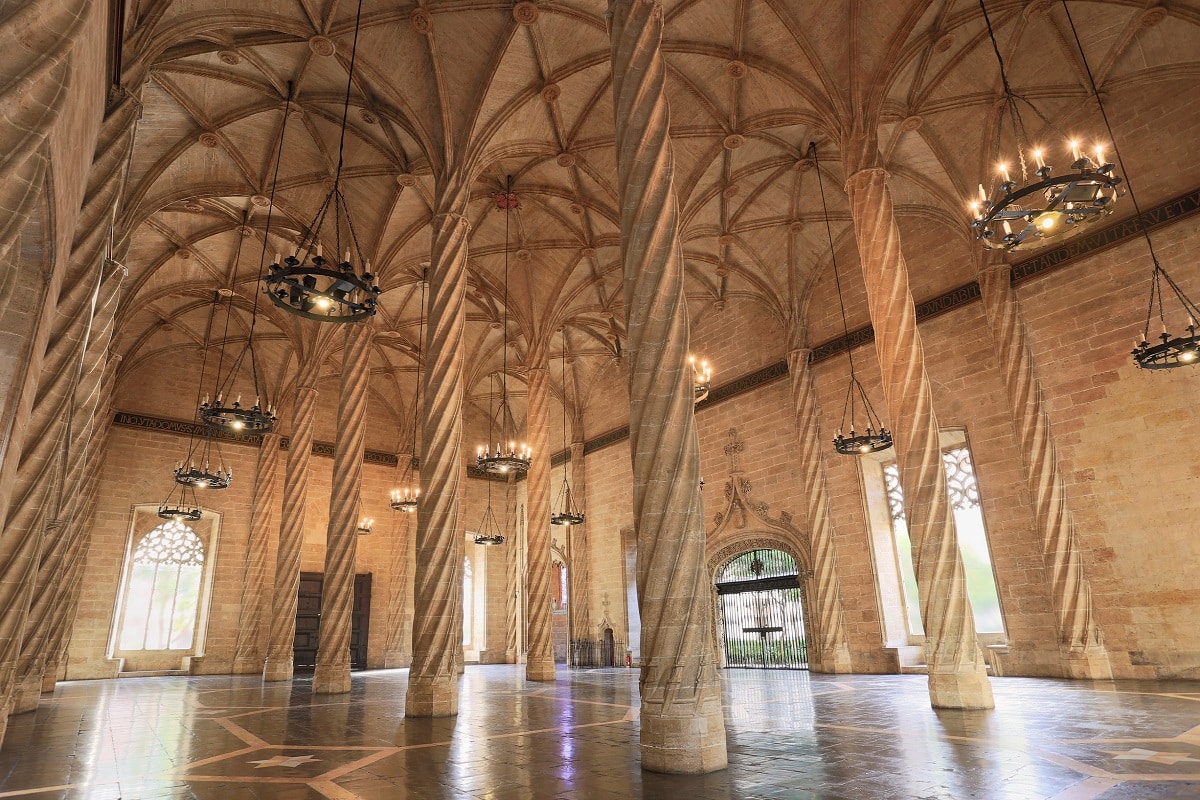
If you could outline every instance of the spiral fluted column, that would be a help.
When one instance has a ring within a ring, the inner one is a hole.
[[[262,626],[263,588],[269,572],[269,546],[272,533],[276,530],[274,515],[277,501],[276,488],[276,474],[281,460],[280,433],[270,433],[262,436],[256,464],[255,483],[252,498],[250,528],[243,567],[242,593],[233,664],[233,674],[254,674],[261,670],[263,661],[262,644]]]
[[[700,491],[699,450],[693,412],[692,377],[688,362],[689,336],[677,203],[673,183],[674,162],[669,135],[670,114],[665,93],[666,64],[661,51],[663,5],[644,0],[610,0],[609,7],[621,244],[627,324],[634,523],[637,537],[637,590],[642,621],[641,672],[641,751],[643,768],[665,772],[700,773],[725,768],[727,755],[719,685],[707,638],[711,613],[705,555],[705,529]]]
[[[412,717],[451,716],[458,712],[457,658],[463,630],[455,625],[462,602],[461,566],[463,534],[459,524],[460,487],[465,473],[462,454],[463,364],[468,221],[462,214],[467,198],[465,188],[440,187],[438,210],[433,222],[426,339],[424,345],[427,360],[423,388],[423,434],[421,438],[421,484],[422,508],[418,515],[414,582],[413,656],[406,699],[406,715]]]
[[[549,412],[549,371],[541,365],[527,369],[528,392],[527,437],[533,457],[526,479],[527,502],[529,517],[526,586],[528,610],[526,679],[533,681],[555,681],[552,622],[553,584],[550,525],[551,507],[550,497]]]
[[[80,357],[78,364],[66,363],[69,372],[74,367],[74,383],[60,402],[52,395],[42,398],[43,404],[58,405],[66,416],[64,446],[59,455],[61,468],[42,472],[43,479],[60,483],[61,502],[57,504],[58,524],[43,531],[36,583],[24,631],[21,654],[17,668],[18,686],[13,708],[16,713],[35,710],[40,697],[48,654],[46,646],[56,612],[63,603],[68,562],[79,528],[77,517],[81,510],[89,443],[96,429],[95,416],[101,393],[106,359],[122,283],[127,274],[125,267],[96,255],[100,268],[99,280],[90,301],[77,308],[72,327],[83,330],[81,342],[71,349],[71,358],[77,353]],[[51,347],[50,357],[59,345],[73,338],[72,334],[64,331]],[[52,357],[46,363],[59,361]]]
[[[20,272],[20,259],[14,256],[14,246],[41,194],[47,165],[42,147],[65,103],[71,78],[71,53],[91,4],[85,0],[25,0],[12,5],[0,20],[0,151],[4,154],[0,161],[0,315],[6,309]]]
[[[277,549],[271,620],[263,677],[267,681],[291,680],[293,674],[295,629],[308,484],[318,391],[315,387],[316,359],[312,360],[307,375],[297,388],[293,406]]]
[[[1065,677],[1102,680],[1112,678],[1111,664],[1093,608],[1090,585],[1084,570],[1080,549],[1074,531],[1074,519],[1068,505],[1067,490],[1058,462],[1053,436],[1018,298],[1011,284],[1011,268],[1003,263],[986,266],[979,275],[979,285],[1006,387],[1030,492],[1034,502],[1035,522],[1042,541],[1043,560],[1051,577],[1050,593],[1055,607],[1060,649]]]
[[[402,513],[394,526],[394,534],[390,544],[387,630],[384,657],[384,668],[390,669],[407,667],[411,662],[411,619],[409,615],[411,588],[410,574],[415,526],[415,514]],[[399,458],[412,460],[414,454],[402,454]]]
[[[830,673],[852,673],[834,544],[834,532],[830,509],[826,475],[825,450],[828,444],[819,431],[819,409],[809,361],[811,350],[806,348],[792,348],[787,355],[800,450],[799,456],[810,534],[810,550],[813,562],[812,599],[815,603],[818,628],[819,671]]]
[[[61,665],[65,665],[67,647],[75,619],[98,500],[97,490],[109,435],[112,427],[113,405],[118,366],[123,357],[118,354],[108,353],[96,405],[95,422],[91,437],[86,442],[85,463],[79,488],[75,489],[82,507],[74,513],[70,523],[74,531],[69,537],[68,551],[64,559],[67,569],[59,602],[55,604],[46,648],[48,653],[42,687],[43,692],[52,691]]]
[[[586,523],[568,527],[565,535],[570,538],[569,591],[568,613],[571,639],[592,639],[590,615],[591,590],[590,567],[591,552]],[[584,458],[584,442],[576,439],[570,446],[570,463],[563,468],[570,468],[572,492],[578,506],[586,511],[586,468]]]
[[[916,323],[916,315],[885,170],[874,167],[856,170],[848,163],[846,185],[866,289],[885,394],[901,476],[926,639],[925,650],[932,706],[944,708],[991,708],[995,705],[977,639],[947,486],[930,383],[925,370],[922,345]]]
[[[351,691],[350,652],[357,545],[357,526],[361,508],[362,461],[365,447],[370,348],[374,331],[367,323],[347,326],[342,362],[337,429],[321,603],[320,638],[312,689],[315,694],[336,694]]]
[[[505,604],[505,663],[519,663],[521,654],[520,619],[520,560],[521,538],[517,521],[517,502],[515,484],[515,475],[509,474],[505,494],[505,535],[507,539],[504,551],[506,599]]]

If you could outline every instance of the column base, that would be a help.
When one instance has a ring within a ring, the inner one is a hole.
[[[974,710],[993,709],[995,705],[989,679],[981,664],[976,671],[959,673],[930,673],[928,677],[928,687],[932,708]]]
[[[725,730],[720,704],[714,702],[715,709],[692,716],[657,715],[643,706],[641,716],[640,748],[642,768],[654,772],[684,774],[701,774],[725,769],[728,764]]]
[[[264,661],[261,656],[253,655],[247,656],[235,656],[232,667],[231,674],[236,675],[251,675],[259,673],[263,668]]]
[[[41,692],[46,693],[53,692],[56,686],[58,679],[59,668],[57,663],[49,663],[46,667],[43,676],[41,686]]]
[[[831,674],[849,674],[854,672],[848,646],[844,644],[832,649],[826,650],[820,654],[820,663],[817,672]]]
[[[13,702],[12,713],[26,713],[36,711],[41,697],[43,673],[35,669],[15,686],[13,692]]]
[[[294,664],[294,655],[289,653],[286,657],[282,656],[274,657],[269,655],[264,663],[263,672],[263,681],[289,681],[293,678]]]
[[[350,663],[323,664],[318,662],[315,669],[312,687],[313,694],[339,694],[349,692],[351,688]]]
[[[399,652],[395,653],[385,653],[383,669],[397,669],[408,668],[411,664],[412,658],[410,653]]]
[[[458,715],[458,685],[456,680],[451,679],[444,682],[415,684],[410,680],[406,695],[405,717],[446,717]]]
[[[1103,646],[1095,646],[1084,649],[1074,650],[1064,650],[1063,655],[1063,667],[1064,677],[1071,679],[1088,680],[1113,680],[1113,674],[1108,652]]]
[[[526,669],[526,680],[540,682],[554,682],[556,679],[556,668],[553,660],[546,661],[541,659],[535,660],[532,659],[527,662]]]

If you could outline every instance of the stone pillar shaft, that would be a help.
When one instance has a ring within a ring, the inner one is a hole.
[[[533,458],[526,480],[526,488],[529,517],[526,586],[528,609],[528,653],[526,665],[526,678],[532,681],[551,681],[555,679],[552,620],[553,576],[551,549],[550,520],[551,513],[550,488],[551,477],[549,443],[549,373],[545,366],[539,364],[529,368],[527,373],[528,389],[527,434]]]
[[[388,610],[384,666],[388,669],[407,667],[411,662],[411,619],[408,612],[410,606],[409,599],[411,591],[410,565],[415,524],[415,514],[401,512],[394,528],[394,535],[390,544],[388,599]],[[399,458],[412,460],[413,454],[401,454]]]
[[[505,490],[505,528],[506,544],[504,552],[506,597],[505,608],[505,663],[519,663],[521,654],[520,641],[520,553],[521,543],[520,528],[517,522],[517,509],[515,475],[509,475]]]
[[[127,273],[123,265],[101,260],[100,277],[91,301],[76,310],[76,325],[85,327],[78,348],[72,349],[82,356],[74,373],[76,380],[61,405],[66,414],[65,447],[61,454],[61,504],[57,503],[59,520],[46,528],[42,543],[35,588],[26,623],[18,669],[19,688],[13,709],[17,712],[35,710],[42,690],[42,679],[48,656],[46,648],[56,610],[64,601],[64,582],[68,568],[66,560],[78,531],[76,516],[80,511],[89,441],[95,431],[95,416],[102,389],[102,379],[122,282]],[[62,367],[69,372],[72,365],[66,362]],[[62,337],[55,342],[65,342],[69,337]],[[51,481],[52,473],[44,473]]]
[[[264,675],[266,681],[290,680],[293,674],[294,660],[294,642],[309,473],[318,393],[315,387],[314,373],[296,391],[293,408],[283,494],[280,530],[277,548],[275,578],[273,588],[272,613]],[[315,373],[317,364],[310,364],[310,371]]]
[[[862,266],[880,366],[905,497],[905,503],[926,638],[925,653],[929,671],[929,691],[934,708],[990,708],[995,706],[977,640],[947,487],[947,480],[939,442],[939,430],[910,288],[885,170],[872,167],[855,171],[848,165],[847,191]]]
[[[470,224],[463,215],[467,192],[444,185],[439,192],[438,214],[434,217],[429,275],[428,320],[424,350],[427,359],[423,388],[423,434],[421,438],[421,486],[422,506],[417,522],[414,592],[413,656],[406,699],[406,715],[413,717],[451,716],[458,712],[457,660],[462,638],[459,610],[462,604],[462,530],[459,523],[460,490],[465,471],[462,456],[463,368],[467,243]]]
[[[834,531],[830,510],[826,475],[825,450],[829,445],[819,434],[819,409],[809,361],[811,349],[795,348],[788,352],[788,363],[800,450],[800,463],[810,535],[810,550],[813,561],[812,593],[817,619],[819,672],[844,673],[852,672],[834,545]]]
[[[572,639],[594,639],[594,634],[590,619],[591,586],[590,573],[591,554],[586,523],[569,527],[565,535],[570,539],[569,590],[568,608],[570,635]],[[569,465],[564,465],[564,469],[570,469],[572,491],[578,506],[586,511],[586,468],[584,458],[584,441],[578,440],[571,443]]]
[[[313,686],[314,694],[343,693],[350,690],[350,650],[359,516],[361,512],[362,463],[365,446],[370,352],[373,330],[367,323],[348,326],[345,333],[339,400],[338,420],[321,605],[320,640]]]
[[[234,674],[255,674],[263,668],[262,629],[263,589],[269,572],[269,547],[272,534],[278,530],[274,517],[277,500],[276,481],[278,466],[282,459],[280,446],[281,434],[270,433],[263,436],[258,454],[249,535],[247,542],[233,669]]]
[[[1068,505],[1066,485],[1060,469],[1050,423],[1018,299],[1011,282],[1011,268],[1005,264],[994,264],[982,270],[979,279],[981,294],[1006,388],[1034,509],[1035,523],[1042,541],[1044,562],[1051,578],[1050,592],[1055,609],[1065,677],[1103,680],[1112,678],[1111,666],[1094,612],[1089,582],[1084,572],[1080,550],[1074,531],[1074,519]]]
[[[609,9],[621,240],[627,321],[634,520],[637,538],[637,589],[642,620],[641,673],[641,751],[643,768],[666,772],[701,773],[725,768],[727,756],[720,690],[707,637],[711,612],[705,556],[705,529],[700,491],[699,450],[693,411],[692,378],[688,363],[689,333],[669,127],[670,117],[665,91],[666,64],[661,51],[664,12],[660,3],[643,0],[610,0]]]

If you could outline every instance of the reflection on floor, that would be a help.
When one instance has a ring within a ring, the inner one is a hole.
[[[404,720],[405,670],[356,674],[350,696],[312,696],[308,680],[265,686],[256,678],[146,678],[60,684],[35,713],[12,717],[0,759],[0,797],[181,798],[487,799],[539,798],[703,800],[707,798],[837,799],[898,798],[1053,800],[1200,798],[1200,685],[1193,683],[1086,683],[1032,679],[994,679],[995,712],[933,711],[921,676],[826,676],[795,672],[728,671],[724,673],[730,769],[706,776],[667,776],[641,772],[637,760],[636,670],[561,671],[555,686],[526,683],[518,666],[468,667],[463,680],[461,715],[445,720]]]

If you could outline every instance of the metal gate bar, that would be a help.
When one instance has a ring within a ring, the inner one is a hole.
[[[717,585],[722,636],[727,666],[733,668],[786,669],[808,669],[808,660],[799,583],[796,575],[782,576],[773,556],[779,551],[757,551],[737,558],[739,562],[752,555],[755,569],[750,575],[722,574],[726,579]],[[759,577],[765,571],[769,576]]]

